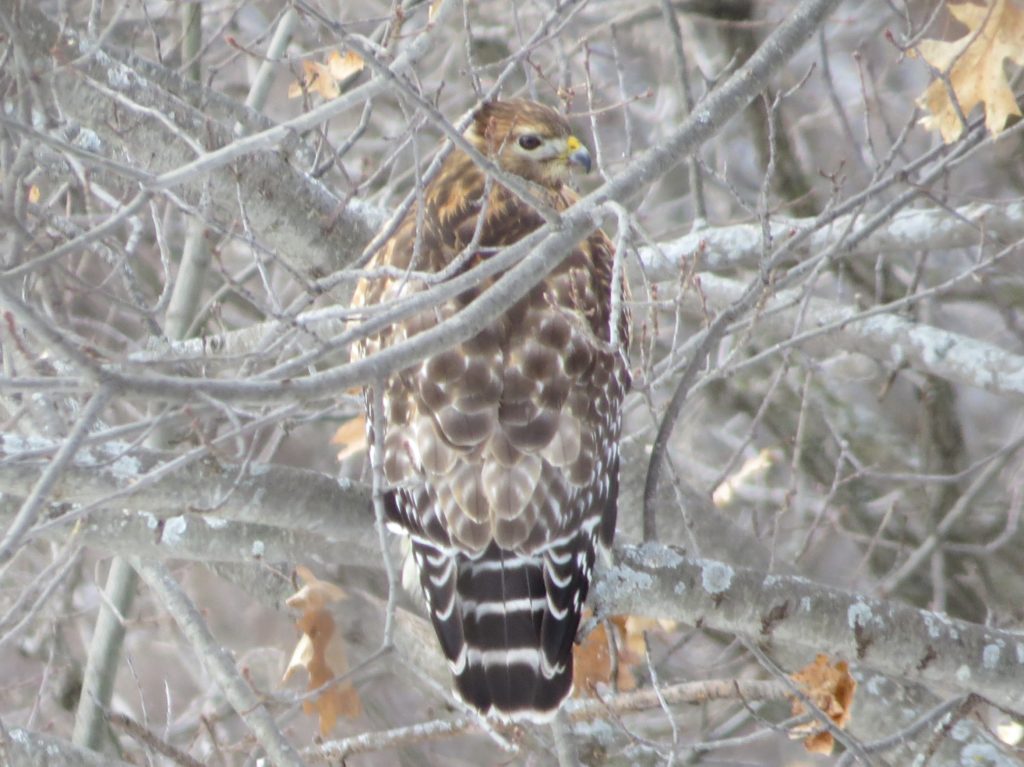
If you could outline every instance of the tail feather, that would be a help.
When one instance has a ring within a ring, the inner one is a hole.
[[[583,604],[587,595],[595,556],[594,542],[581,534],[559,546],[555,546],[545,557],[544,573],[547,607],[542,628],[541,643],[549,658],[569,658],[571,666],[572,648],[578,627]]]
[[[445,551],[421,540],[414,543],[414,554],[435,630],[455,678],[455,690],[465,702],[485,714],[507,719],[545,719],[553,715],[572,689],[572,648],[594,558],[594,541],[583,533],[532,555],[520,555],[492,544],[476,557]]]

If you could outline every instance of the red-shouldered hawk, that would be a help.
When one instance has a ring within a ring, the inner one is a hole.
[[[545,719],[555,712],[572,688],[572,650],[599,543],[609,547],[615,530],[622,402],[630,381],[625,356],[629,333],[626,312],[619,317],[618,349],[611,344],[613,247],[600,229],[581,242],[524,298],[469,340],[398,373],[384,389],[384,475],[391,488],[386,502],[390,520],[411,536],[412,553],[437,637],[454,675],[458,696],[484,714],[509,719]],[[491,182],[466,154],[455,150],[423,193],[424,215],[411,210],[368,267],[439,273],[472,246],[463,270],[541,227],[543,217],[498,182]],[[563,211],[578,199],[566,184],[573,164],[590,169],[590,155],[562,116],[547,106],[521,100],[486,103],[478,109],[464,137],[506,171],[536,183],[549,206]],[[487,286],[483,285],[368,338],[357,347],[355,357],[364,357],[453,316]],[[428,289],[422,281],[412,276],[363,279],[356,290],[354,306],[370,306]]]

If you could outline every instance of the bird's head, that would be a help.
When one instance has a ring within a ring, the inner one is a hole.
[[[573,133],[567,120],[552,108],[535,102],[518,99],[514,100],[486,102],[474,114],[473,121],[466,132],[466,138],[482,153],[492,158],[505,170],[544,186],[557,189],[568,180],[574,167],[590,172],[591,158],[585,145]]]

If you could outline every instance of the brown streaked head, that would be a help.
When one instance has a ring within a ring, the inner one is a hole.
[[[569,179],[574,164],[589,173],[591,160],[587,147],[573,133],[567,120],[554,109],[539,103],[520,99],[487,102],[478,108],[465,135],[470,142],[484,154],[495,159],[503,169],[534,182],[557,189]]]

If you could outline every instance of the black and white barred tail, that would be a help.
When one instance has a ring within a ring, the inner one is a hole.
[[[456,693],[465,703],[486,715],[506,720],[550,720],[573,688],[573,645],[595,558],[595,534],[582,531],[530,555],[519,555],[492,544],[476,557],[444,550],[414,538],[413,554],[433,625],[454,677]]]

